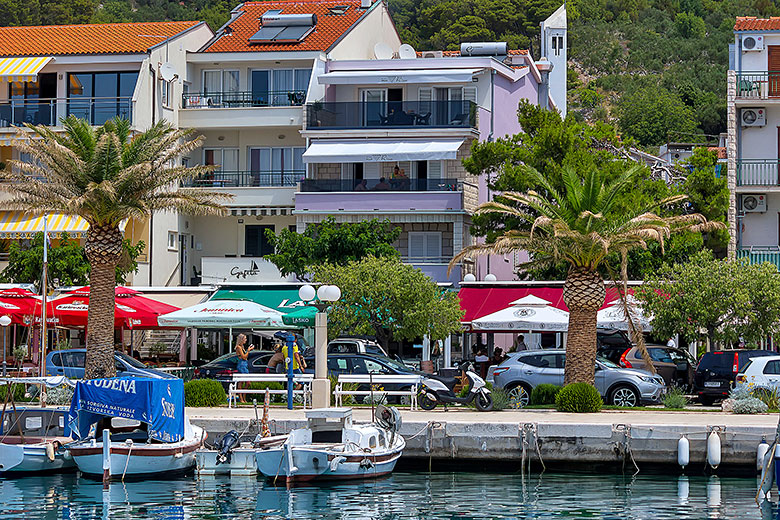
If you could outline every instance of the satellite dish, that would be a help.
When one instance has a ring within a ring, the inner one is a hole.
[[[159,73],[162,79],[168,82],[172,81],[176,75],[176,69],[171,63],[167,62],[160,65],[159,69]]]
[[[392,48],[387,44],[383,42],[380,42],[375,45],[374,50],[374,54],[376,59],[384,60],[391,59],[393,55]]]
[[[402,44],[399,48],[399,55],[401,59],[413,59],[417,58],[417,54],[415,50],[411,45],[407,44]]]

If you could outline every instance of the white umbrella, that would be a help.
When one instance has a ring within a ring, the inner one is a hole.
[[[158,324],[163,327],[196,328],[233,328],[238,327],[276,329],[287,329],[292,328],[282,322],[283,314],[276,310],[251,301],[239,300],[211,300],[196,305],[178,310],[158,317]]]
[[[619,298],[608,306],[597,312],[597,327],[609,328],[621,330],[628,330],[628,324],[623,303]],[[630,295],[627,295],[626,300],[633,316],[639,321],[643,332],[648,332],[652,331],[652,326],[649,317],[643,314],[640,302]]]
[[[509,307],[476,319],[471,322],[472,328],[476,330],[485,330],[508,331],[512,330],[523,331],[545,331],[564,332],[568,330],[569,313],[552,306],[550,302],[532,295],[528,295],[510,303]]]

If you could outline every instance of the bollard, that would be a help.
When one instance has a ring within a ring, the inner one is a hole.
[[[103,432],[103,487],[108,489],[111,476],[111,450],[110,429],[104,429]]]
[[[288,334],[286,339],[287,351],[286,364],[287,362],[287,408],[291,410],[293,409],[293,394],[294,382],[293,384],[294,377],[293,373],[294,353],[295,336],[292,334]]]

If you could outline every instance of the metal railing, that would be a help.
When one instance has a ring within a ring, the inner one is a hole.
[[[765,99],[775,97],[780,98],[780,71],[755,71],[753,72],[742,72],[736,74],[737,85],[736,86],[736,97],[744,99]]]
[[[304,178],[306,173],[305,170],[288,170],[284,171],[216,171],[205,176],[194,179],[190,182],[190,186],[197,187],[275,187],[294,186]]]
[[[282,91],[264,91],[210,92],[188,93],[182,95],[182,108],[232,108],[265,107],[301,106],[305,103],[306,91],[300,90],[286,90]]]
[[[404,263],[413,264],[442,264],[447,265],[453,257],[443,257],[415,256],[402,256],[400,260]]]
[[[773,264],[780,269],[780,249],[776,246],[754,246],[743,249],[736,250],[736,256],[738,259],[747,258],[750,264],[760,264],[766,262]]]
[[[0,127],[7,127],[27,123],[39,125],[56,126],[61,118],[71,115],[87,120],[93,125],[101,125],[110,119],[118,116],[130,120],[132,116],[132,99],[128,97],[71,97],[73,98],[29,99],[11,100],[0,104]]]
[[[780,178],[778,172],[779,159],[751,159],[747,160],[737,160],[736,182],[738,186],[773,186],[780,185]]]
[[[301,192],[360,192],[365,191],[376,192],[389,191],[387,192],[402,191],[422,192],[429,191],[447,191],[452,192],[461,191],[460,181],[456,179],[414,179],[403,178],[399,179],[384,179],[384,183],[379,179],[348,180],[338,179],[334,180],[328,179],[305,179],[301,181]]]
[[[316,102],[307,105],[306,129],[387,128],[410,127],[447,128],[475,128],[477,124],[476,104],[470,101],[386,101],[382,102]]]

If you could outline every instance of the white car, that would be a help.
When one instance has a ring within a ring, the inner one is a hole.
[[[752,357],[736,376],[736,385],[749,385],[753,388],[761,388],[780,389],[780,354],[773,356]]]

